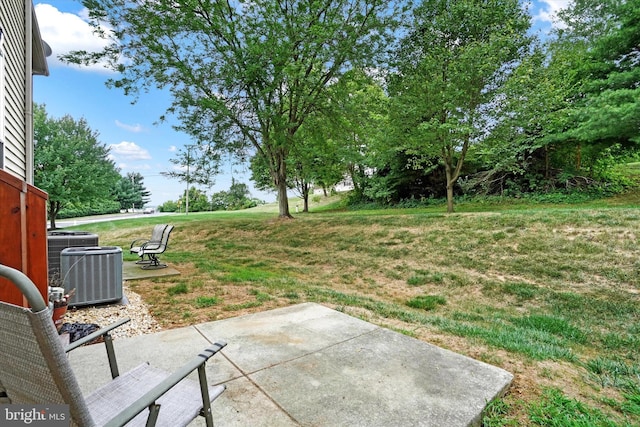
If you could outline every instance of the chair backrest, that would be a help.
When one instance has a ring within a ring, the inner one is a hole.
[[[157,224],[159,225],[155,225],[152,231],[152,235],[150,241],[157,242],[161,242],[163,237],[164,232],[168,225],[164,224]]]
[[[20,289],[32,308],[24,308],[0,301],[0,388],[4,389],[9,401],[15,404],[69,404],[73,425],[90,426],[94,424],[52,320],[51,313],[31,280],[19,271],[0,264],[0,276],[5,277]]]
[[[144,244],[144,248],[147,250],[157,250],[162,247],[164,235],[166,230],[169,226],[165,224],[159,224],[154,226],[151,239]]]
[[[166,249],[171,231],[174,229],[174,225],[167,225],[163,233],[161,241],[161,246],[163,246],[165,250]]]

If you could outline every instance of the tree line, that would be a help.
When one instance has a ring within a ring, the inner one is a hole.
[[[288,188],[297,188],[306,204],[312,187],[329,188],[347,176],[354,187],[353,200],[386,203],[446,197],[448,211],[453,211],[455,195],[520,195],[559,191],[617,192],[630,184],[615,165],[636,159],[640,130],[640,4],[622,0],[577,0],[559,14],[560,25],[545,39],[531,33],[531,15],[519,0],[427,0],[415,1],[360,0],[259,0],[248,2],[168,0],[141,3],[124,0],[83,0],[93,26],[110,42],[102,52],[74,52],[61,59],[85,65],[103,60],[119,72],[108,84],[136,97],[151,87],[170,91],[173,99],[166,112],[180,119],[177,128],[217,153],[231,153],[240,161],[250,162],[256,185],[277,191],[280,217],[290,217],[286,194]]]
[[[56,229],[56,219],[139,210],[149,203],[150,195],[144,184],[144,178],[139,172],[128,172],[124,177],[109,156],[109,148],[99,140],[99,134],[91,129],[85,118],[75,119],[68,115],[58,118],[49,116],[44,105],[34,103],[34,184],[48,193],[47,213],[52,229]],[[210,197],[190,184],[213,185],[215,176],[204,156],[196,154],[191,175],[182,170],[180,156],[172,161],[180,167],[178,171],[162,173],[168,177],[182,180],[189,183],[189,190],[180,195],[177,201],[168,201],[158,207],[160,211],[171,212],[249,209],[264,202],[250,197],[248,185],[233,180],[229,190],[215,193]]]
[[[98,133],[92,130],[84,118],[76,119],[68,115],[58,118],[49,116],[44,105],[34,103],[34,184],[48,193],[47,213],[52,229],[56,228],[55,218],[110,213],[140,209],[149,201],[150,192],[146,190],[142,175],[138,173],[129,173],[124,177],[109,156],[109,148],[100,142]]]
[[[228,210],[238,210],[252,208],[264,203],[263,201],[252,197],[247,184],[239,182],[232,178],[232,180],[229,190],[216,192],[209,196],[202,190],[194,186],[190,186],[187,194],[187,190],[176,200],[168,200],[158,207],[161,212],[198,212]],[[189,203],[187,208],[187,195]]]

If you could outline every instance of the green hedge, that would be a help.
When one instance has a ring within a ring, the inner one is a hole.
[[[117,201],[109,200],[102,201],[95,201],[90,204],[85,205],[83,204],[71,204],[62,209],[58,215],[57,219],[71,218],[96,215],[116,213],[120,213],[120,205]]]

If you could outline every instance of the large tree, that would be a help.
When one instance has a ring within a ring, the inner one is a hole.
[[[114,190],[115,197],[120,205],[120,209],[139,209],[143,208],[145,204],[149,202],[150,192],[144,187],[144,177],[139,173],[134,173],[130,172],[125,176],[121,177]]]
[[[521,58],[518,65],[501,89],[498,98],[493,104],[497,116],[489,137],[473,152],[478,162],[480,171],[465,182],[468,190],[472,188],[484,194],[514,194],[520,192],[538,191],[554,188],[558,172],[565,173],[575,169],[579,161],[574,143],[562,135],[573,126],[572,98],[579,84],[570,71],[573,63],[581,57],[581,52],[574,50],[554,50],[552,56],[548,47],[536,44],[531,53]]]
[[[454,186],[460,175],[469,144],[481,137],[487,126],[490,113],[489,104],[496,90],[503,82],[516,60],[522,56],[522,49],[528,45],[526,33],[530,25],[529,17],[517,0],[425,0],[416,8],[411,28],[402,41],[397,55],[398,65],[397,73],[390,80],[390,88],[393,99],[393,122],[397,124],[398,143],[419,162],[422,158],[429,162],[438,155],[446,170],[447,212],[453,212]]]
[[[120,176],[112,160],[108,157],[109,149],[98,140],[98,134],[89,127],[85,119],[76,120],[67,115],[59,119],[48,117],[44,105],[34,104],[34,184],[48,193],[48,215],[52,230],[56,228],[55,221],[60,210],[70,203],[89,203],[97,200],[110,198],[112,190],[118,181]]]
[[[506,180],[512,180],[506,188],[519,191],[537,191],[551,189],[560,184],[564,187],[590,184],[592,180],[625,183],[613,170],[617,157],[623,157],[636,150],[640,137],[640,9],[638,2],[620,2],[616,0],[577,0],[561,12],[564,24],[545,45],[545,49],[537,48],[532,55],[523,58],[505,86],[499,107],[501,119],[492,133],[491,143],[481,151],[488,169],[476,176],[478,184],[484,184],[487,191],[501,191]]]
[[[134,1],[129,0],[83,0],[92,22],[112,43],[100,53],[74,52],[66,60],[85,63],[106,58],[121,75],[111,83],[131,94],[150,87],[169,88],[174,100],[168,111],[177,114],[182,124],[178,126],[199,141],[215,141],[216,146],[235,151],[240,157],[255,155],[264,158],[278,195],[280,217],[290,217],[287,198],[287,158],[298,142],[294,135],[322,100],[328,86],[352,67],[374,65],[393,35],[392,22],[401,19],[401,9],[409,2],[381,0],[209,0],[205,1],[179,0]]]
[[[584,43],[585,47],[582,60],[575,63],[572,72],[581,80],[580,92],[575,94],[575,126],[567,132],[569,136],[583,143],[598,144],[604,148],[613,144],[634,145],[640,142],[640,4],[636,1],[599,0],[577,0],[560,15],[568,26],[558,34],[558,43],[561,47]]]
[[[191,196],[190,188],[192,184],[201,185],[207,187],[212,187],[215,183],[214,177],[218,174],[221,158],[220,154],[212,144],[199,144],[194,145],[188,145],[178,151],[175,157],[169,160],[176,166],[174,170],[160,172],[163,175],[186,183],[188,192],[186,195]],[[185,211],[188,215],[190,197],[185,197],[186,202],[185,207]]]

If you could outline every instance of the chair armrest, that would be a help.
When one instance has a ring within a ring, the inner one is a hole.
[[[149,240],[145,238],[140,238],[131,242],[130,247],[131,248],[132,248],[137,245],[138,246],[139,246],[144,243],[148,242]]]
[[[68,352],[83,345],[84,344],[90,342],[99,337],[103,337],[109,365],[112,378],[115,378],[119,376],[119,370],[110,331],[130,321],[130,318],[125,318],[86,336],[74,342],[65,348],[65,352]]]
[[[184,365],[144,395],[122,411],[103,426],[106,427],[118,427],[124,425],[150,406],[160,397],[191,373],[205,364],[207,360],[217,353],[228,344],[225,342],[216,342],[214,346],[206,349]]]
[[[148,241],[140,245],[140,250],[156,250],[162,247],[164,242],[160,241]]]
[[[65,348],[65,352],[69,352],[81,346],[98,338],[108,334],[112,330],[130,321],[129,317],[113,323],[90,334],[80,339],[75,341],[69,345]]]

